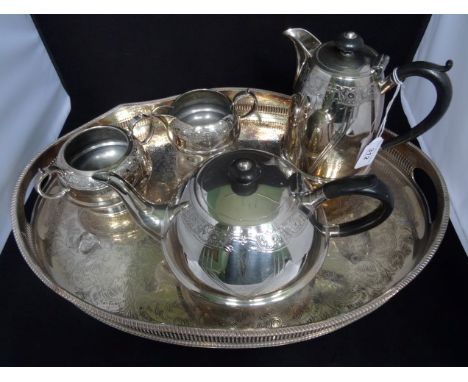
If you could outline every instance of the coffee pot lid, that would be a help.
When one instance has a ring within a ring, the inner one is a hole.
[[[378,59],[378,55],[376,51],[365,44],[363,38],[353,31],[348,31],[339,35],[337,39],[323,44],[316,50],[315,56],[318,64],[324,69],[334,73],[352,77],[359,77],[368,76],[371,72],[372,68]]]
[[[289,189],[295,172],[293,166],[288,164],[280,158],[269,153],[257,150],[246,149],[229,152],[214,158],[205,164],[199,172],[196,182],[196,189],[197,201],[208,214],[219,223],[227,225],[244,226],[254,226],[272,221],[279,215],[281,207],[291,199]]]

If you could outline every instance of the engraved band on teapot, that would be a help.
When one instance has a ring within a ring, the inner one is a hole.
[[[316,97],[323,101],[323,99],[333,97],[333,101],[348,106],[357,106],[365,102],[370,102],[375,98],[376,92],[375,86],[372,82],[365,86],[348,86],[317,78],[305,82],[304,85],[303,91]]]
[[[299,212],[287,217],[284,221],[272,222],[269,228],[261,232],[257,232],[255,236],[246,235],[243,229],[238,233],[233,231],[231,227],[219,225],[214,225],[206,220],[192,208],[182,210],[180,214],[184,224],[196,239],[210,247],[222,248],[228,246],[231,242],[230,238],[234,238],[238,242],[242,244],[249,244],[249,249],[260,251],[271,251],[278,250],[284,247],[287,242],[300,235],[308,224],[308,219],[303,213]]]

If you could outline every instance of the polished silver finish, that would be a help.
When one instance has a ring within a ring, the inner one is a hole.
[[[98,125],[84,130],[80,130],[72,134],[63,145],[56,156],[47,167],[40,169],[35,185],[38,192],[43,198],[54,199],[60,198],[68,194],[68,198],[77,205],[103,211],[107,213],[115,213],[121,209],[122,204],[120,199],[112,189],[101,182],[95,180],[93,176],[96,172],[104,170],[119,174],[124,177],[134,186],[143,191],[146,184],[151,174],[152,168],[151,160],[139,142],[132,135],[129,131],[119,127]],[[59,179],[59,188],[52,193],[44,190],[45,181],[55,176]]]
[[[113,188],[122,198],[126,206],[141,227],[156,239],[162,239],[165,257],[176,278],[188,289],[199,294],[210,301],[231,306],[257,306],[279,301],[297,292],[311,281],[320,268],[327,251],[327,232],[320,232],[313,223],[320,215],[320,220],[325,221],[324,211],[316,211],[325,199],[320,189],[306,195],[294,195],[288,184],[274,186],[260,184],[253,194],[246,196],[237,194],[230,183],[211,184],[229,170],[225,163],[233,163],[243,172],[253,169],[255,157],[257,167],[261,164],[270,168],[275,168],[287,179],[296,172],[296,168],[275,155],[260,150],[239,150],[216,156],[206,162],[186,181],[178,192],[176,198],[170,206],[145,201],[131,185],[112,173],[99,173],[94,176]],[[301,189],[307,189],[306,185],[296,185]],[[309,208],[302,208],[304,199]]]
[[[238,161],[236,165],[238,169],[242,171],[246,171],[250,170],[253,166],[253,164],[250,160],[246,159],[241,159],[243,160]]]
[[[384,69],[388,62],[388,56],[383,55],[379,56],[371,48],[364,46],[351,55],[341,49],[338,41],[320,44],[317,38],[303,29],[290,29],[284,33],[294,42],[298,59],[295,91],[301,94],[306,102],[296,97],[292,106],[290,129],[295,130],[288,133],[283,144],[283,155],[307,173],[315,177],[318,184],[342,177],[366,173],[370,170],[369,166],[358,169],[354,168],[361,152],[376,136],[382,117],[384,102],[384,93],[395,85],[384,86]],[[355,32],[348,32],[343,35],[346,40],[363,41]]]
[[[195,293],[191,293],[176,280],[163,258],[163,247],[137,227],[130,239],[123,234],[117,239],[106,234],[120,226],[120,232],[124,233],[127,220],[120,217],[101,219],[101,234],[91,234],[78,218],[79,207],[66,198],[51,200],[39,198],[35,206],[32,220],[28,220],[24,207],[27,191],[38,170],[49,165],[71,133],[53,144],[31,161],[20,176],[13,195],[11,214],[14,235],[24,259],[37,277],[56,293],[96,319],[120,330],[149,339],[189,346],[231,348],[278,346],[319,337],[343,327],[372,312],[397,294],[423,270],[437,250],[445,233],[449,217],[448,193],[440,172],[424,153],[409,143],[379,152],[372,170],[389,186],[395,197],[395,208],[390,218],[378,227],[357,236],[330,239],[329,250],[322,267],[312,282],[295,294],[277,303],[251,308],[231,307],[209,302]],[[241,148],[254,148],[279,153],[279,143],[287,128],[291,97],[263,90],[254,90],[258,98],[258,113],[242,121],[239,142]],[[194,166],[169,143],[165,129],[161,127],[145,148],[154,163],[153,171],[145,198],[155,203],[168,203]],[[97,124],[112,124],[125,128],[135,115],[151,112],[153,108],[172,103],[173,98],[118,106],[79,128],[79,132]],[[361,213],[367,204],[337,202],[327,207],[327,218],[330,223]],[[425,172],[434,185],[436,206],[431,220],[424,194],[413,178],[415,169]],[[241,89],[226,88],[219,90],[231,97]],[[59,187],[55,180],[46,191],[50,193]],[[244,111],[249,107],[239,103],[238,108]]]
[[[120,176],[114,173],[101,171],[94,174],[93,179],[98,180],[107,184],[118,193],[130,213],[139,226],[157,240],[162,239],[165,235],[168,227],[170,223],[179,210],[186,207],[184,203],[174,206],[170,206],[166,204],[161,204],[153,203],[147,200],[129,183]]]
[[[237,141],[239,134],[240,119],[247,117],[256,111],[257,101],[255,94],[248,89],[237,93],[232,100],[224,94],[211,89],[197,89],[185,93],[178,97],[168,106],[156,108],[150,116],[144,114],[135,118],[155,118],[163,123],[167,130],[169,139],[178,150],[190,156],[201,156],[200,161],[211,155],[219,153],[233,147]],[[252,99],[249,109],[245,112],[235,111],[235,105],[247,97]]]
[[[112,167],[119,163],[130,154],[132,147],[132,141],[126,133],[119,129],[111,127],[96,127],[76,136],[66,144],[63,152],[59,154],[59,160],[63,160],[64,164],[79,171],[95,171]]]
[[[295,47],[297,62],[297,67],[295,76],[294,81],[294,87],[296,87],[298,81],[303,68],[307,61],[311,57],[311,53],[321,44],[320,40],[313,35],[305,29],[297,28],[291,28],[283,32],[284,35],[290,39],[293,43]]]
[[[162,239],[165,258],[177,279],[188,289],[199,294],[210,301],[225,305],[251,307],[277,302],[289,297],[310,283],[320,268],[327,251],[328,236],[340,236],[339,227],[329,227],[326,223],[325,215],[318,205],[328,200],[321,187],[311,192],[296,167],[275,155],[264,151],[242,149],[216,155],[202,164],[177,192],[177,196],[170,205],[147,202],[127,181],[109,172],[100,172],[93,176],[113,188],[121,197],[137,224],[156,239]]]

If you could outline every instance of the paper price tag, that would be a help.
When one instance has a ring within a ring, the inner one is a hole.
[[[381,137],[377,137],[366,146],[362,152],[354,167],[354,169],[358,169],[363,167],[368,166],[372,163],[378,153],[379,150],[383,142],[383,138]]]

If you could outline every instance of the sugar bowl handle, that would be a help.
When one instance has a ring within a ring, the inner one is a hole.
[[[364,216],[351,221],[335,225],[325,226],[318,222],[313,223],[323,232],[327,232],[332,237],[341,237],[353,235],[366,231],[379,225],[387,219],[393,210],[394,204],[393,196],[385,183],[380,180],[374,175],[366,175],[362,176],[357,176],[347,177],[335,180],[326,184],[307,197],[308,201],[304,205],[308,207],[315,207],[327,200],[333,199],[342,196],[358,195],[370,197],[379,200],[380,204],[376,209]]]
[[[60,189],[55,193],[49,193],[44,189],[44,185],[46,178],[52,177],[54,175],[61,177],[63,176],[63,170],[58,167],[54,164],[50,164],[49,166],[43,169],[40,169],[36,178],[35,185],[34,187],[40,196],[46,199],[50,199],[51,200],[60,198],[70,191],[70,188],[63,186],[60,182],[59,185]]]

